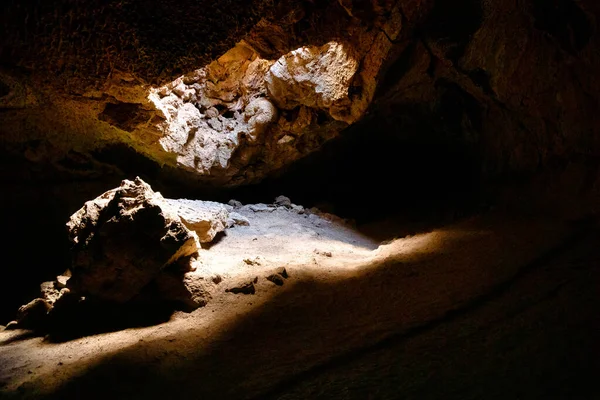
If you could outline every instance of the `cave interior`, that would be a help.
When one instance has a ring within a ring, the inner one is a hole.
[[[0,204],[5,291],[0,292],[0,397],[20,399],[132,398],[285,399],[599,399],[600,358],[598,302],[600,298],[600,32],[600,5],[593,0],[418,0],[300,0],[66,1],[5,0],[2,5],[0,49]],[[168,199],[201,200],[228,214],[206,241],[180,213],[173,217],[179,228],[196,239],[196,259],[174,262],[163,239],[153,243],[154,220],[136,223],[158,206],[162,220],[169,220]],[[70,275],[63,303],[44,300],[44,323],[30,323],[19,308],[40,296],[40,284]],[[165,290],[158,278],[131,296],[116,292],[120,286],[135,287],[136,271],[154,263],[179,280]],[[103,287],[84,274],[99,265],[118,270],[117,282]],[[143,194],[144,205],[127,210],[128,190]],[[89,228],[98,232],[84,246],[72,238]],[[199,281],[185,283],[186,307],[179,302],[184,278],[193,273]],[[93,198],[100,211],[74,216]],[[98,198],[112,192],[107,208]],[[120,271],[132,267],[131,283]],[[86,301],[74,306],[69,294]]]

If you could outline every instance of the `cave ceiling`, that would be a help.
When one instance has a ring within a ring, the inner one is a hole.
[[[23,157],[46,173],[89,178],[126,169],[126,163],[139,158],[138,167],[159,177],[183,179],[196,184],[231,186],[257,182],[288,167],[350,129],[369,131],[375,141],[379,135],[431,135],[431,140],[458,141],[478,156],[481,175],[492,175],[509,171],[532,171],[555,160],[598,155],[600,89],[597,21],[600,7],[592,0],[528,1],[341,0],[335,1],[298,0],[208,1],[42,1],[3,1],[0,47],[0,143],[4,153]]]

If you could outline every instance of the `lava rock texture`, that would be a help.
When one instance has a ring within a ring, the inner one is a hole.
[[[427,129],[443,136],[437,139],[463,142],[480,158],[479,171],[486,176],[507,172],[531,171],[560,160],[598,156],[600,89],[597,21],[600,11],[594,0],[528,1],[523,2],[463,0],[457,2],[428,0],[391,2],[387,0],[355,1],[268,0],[208,2],[127,2],[57,2],[10,1],[3,3],[3,31],[1,46],[0,103],[5,121],[0,131],[3,147],[32,161],[79,176],[92,177],[115,167],[127,169],[126,161],[112,153],[118,148],[151,160],[157,178],[192,180],[195,184],[239,185],[258,181],[314,151],[358,120],[359,128],[407,136]]]

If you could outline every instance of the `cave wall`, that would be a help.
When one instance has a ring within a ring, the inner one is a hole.
[[[62,1],[47,5],[32,1],[3,3],[3,34],[0,43],[0,107],[4,123],[0,128],[2,147],[31,161],[60,169],[78,159],[74,174],[81,176],[84,163],[91,175],[98,170],[98,154],[105,154],[115,147],[126,147],[155,163],[161,179],[217,185],[253,183],[313,152],[340,133],[345,124],[329,127],[332,118],[315,114],[306,139],[288,151],[262,141],[262,147],[272,147],[252,156],[256,160],[244,162],[248,155],[240,150],[222,169],[187,175],[185,166],[158,145],[166,134],[159,129],[165,118],[147,98],[147,89],[209,64],[241,40],[259,56],[271,62],[302,45],[320,46],[332,40],[343,40],[362,56],[355,81],[348,89],[350,99],[374,88],[364,78],[373,79],[378,90],[364,99],[372,103],[367,114],[361,112],[348,121],[380,134],[408,137],[417,133],[464,143],[479,159],[481,176],[489,177],[512,172],[532,172],[550,163],[577,157],[595,157],[598,152],[599,63],[597,19],[600,11],[594,1],[554,0],[500,1],[462,0],[458,3],[444,0],[383,1],[311,1],[195,2],[185,3],[129,1],[101,2]],[[298,110],[290,106],[285,116],[290,126],[297,125]],[[371,62],[378,70],[362,73]],[[284,127],[275,139],[294,129]],[[384,57],[381,66],[371,59]]]
[[[577,170],[583,183],[569,187],[576,193],[587,191],[597,181],[600,131],[598,86],[600,82],[597,20],[599,9],[596,3],[560,1],[485,2],[467,0],[459,2],[403,2],[405,35],[395,39],[395,53],[390,57],[378,83],[378,91],[367,115],[343,133],[339,140],[325,144],[321,150],[298,162],[279,176],[267,180],[259,190],[250,186],[237,196],[258,199],[253,193],[267,191],[270,197],[282,192],[301,203],[323,205],[340,214],[359,219],[383,218],[399,208],[420,208],[477,207],[478,203],[489,204],[488,194],[478,194],[487,184],[516,183],[526,186],[538,175],[553,176],[547,183],[567,179],[579,180],[572,171]],[[415,3],[420,4],[422,13],[411,15]],[[543,192],[557,198],[557,193]]]
[[[401,127],[405,120],[416,119],[410,110],[416,107],[437,120],[440,127],[431,131],[445,131],[450,135],[460,135],[459,140],[469,144],[481,160],[481,172],[485,177],[510,172],[531,172],[556,160],[580,156],[597,157],[600,122],[598,118],[598,67],[600,60],[597,26],[598,6],[589,1],[566,1],[481,2],[468,0],[457,3],[438,1],[414,40],[408,43],[393,65],[383,85],[375,120],[386,120],[385,125],[398,114]]]

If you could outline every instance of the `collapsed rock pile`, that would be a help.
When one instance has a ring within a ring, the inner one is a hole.
[[[53,281],[41,283],[39,296],[18,310],[17,321],[9,324],[8,329],[19,328],[50,332],[66,322],[65,327],[75,320],[92,319],[95,325],[99,319],[111,324],[118,318],[128,323],[141,312],[153,318],[164,310],[171,311],[177,309],[190,312],[205,305],[216,292],[222,277],[205,268],[206,261],[212,259],[206,253],[213,246],[202,246],[213,241],[224,231],[235,226],[245,227],[258,221],[254,219],[257,214],[286,213],[316,218],[317,209],[306,210],[284,196],[277,197],[273,204],[243,204],[234,199],[227,204],[206,201],[182,199],[166,199],[141,179],[125,180],[120,185],[87,202],[71,216],[66,225],[71,247],[71,266]],[[235,294],[255,294],[258,277],[244,277],[241,283],[229,282],[223,290]],[[265,279],[281,287],[288,276],[283,266],[281,271],[265,275]],[[261,266],[262,260],[257,256],[244,258],[243,262],[250,266]],[[197,272],[195,266],[203,265]]]
[[[188,311],[205,305],[210,296],[201,277],[192,275],[192,261],[197,258],[201,243],[210,242],[231,223],[228,207],[219,203],[198,201],[166,199],[139,178],[132,181],[124,180],[119,187],[111,190],[88,202],[70,218],[67,224],[68,235],[72,245],[72,263],[67,276],[60,276],[53,282],[46,282],[41,285],[40,297],[19,309],[17,327],[32,329],[43,326],[56,310],[76,302],[86,301],[114,305],[136,302],[171,302]]]

